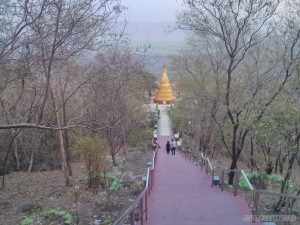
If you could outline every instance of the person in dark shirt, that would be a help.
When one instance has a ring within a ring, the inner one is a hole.
[[[167,141],[166,146],[166,150],[168,155],[171,149],[171,145],[169,141]]]

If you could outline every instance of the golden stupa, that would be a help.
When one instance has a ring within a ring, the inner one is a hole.
[[[175,101],[175,97],[171,88],[169,80],[167,76],[166,67],[164,64],[163,68],[163,72],[162,77],[160,83],[159,89],[154,99],[154,103],[161,104],[173,104]]]

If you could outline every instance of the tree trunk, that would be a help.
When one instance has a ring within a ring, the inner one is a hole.
[[[275,166],[274,173],[277,173],[278,168],[280,163],[281,153],[281,148],[278,154],[275,162]]]
[[[250,160],[251,172],[253,172],[254,162],[254,148],[253,139],[251,136],[251,140],[250,144],[251,142],[250,156]]]
[[[17,171],[20,171],[20,162],[18,154],[18,147],[17,143],[16,138],[13,138],[14,144],[14,156],[16,164],[16,167]]]
[[[59,148],[60,156],[62,163],[62,169],[64,173],[65,178],[65,182],[66,186],[71,186],[70,182],[69,171],[67,160],[65,152],[64,143],[63,135],[63,131],[59,129],[58,134],[60,146]],[[57,121],[60,127],[59,121],[58,114],[59,113],[56,113]]]
[[[232,137],[231,150],[232,156],[231,154],[232,162],[231,160],[230,170],[235,170],[237,167],[237,161],[239,157],[238,158],[237,149],[237,144],[236,146],[237,140],[237,135],[238,125],[234,125],[233,128]],[[234,179],[234,172],[232,171],[230,171],[229,174],[228,184],[231,185],[233,185]]]
[[[113,166],[117,166],[116,155],[115,151],[113,148],[111,151],[111,154]]]
[[[279,162],[279,173],[282,174],[283,174],[283,170],[284,168],[283,167],[285,162],[288,155],[289,154],[285,154],[285,156],[284,154],[282,158]]]
[[[20,171],[20,162],[18,154],[18,144],[16,139],[15,130],[13,129],[11,129],[13,141],[14,149],[14,157],[16,165],[16,170],[19,171]]]
[[[295,161],[297,154],[295,153],[294,152],[289,160],[288,164],[288,168],[283,181],[282,180],[281,186],[280,193],[284,193],[284,192],[286,188],[286,186],[290,179],[292,173],[293,165]]]
[[[290,179],[292,173],[293,165],[297,155],[296,153],[293,153],[291,158],[289,160],[288,164],[288,168],[284,178],[282,182],[281,183],[280,193],[284,194],[287,189],[288,188],[287,185]],[[275,212],[279,212],[281,209],[281,208],[285,206],[285,198],[281,197],[280,197],[278,201],[275,205],[274,210]]]
[[[72,172],[70,152],[69,141],[68,131],[66,130],[64,130],[64,143],[66,155],[67,163],[69,170],[69,176],[72,176],[73,172]]]
[[[60,157],[62,165],[62,170],[64,174],[65,178],[65,185],[67,186],[71,186],[69,174],[69,170],[67,161],[65,149],[64,142],[63,132],[62,130],[58,130],[59,145],[59,149]],[[55,103],[55,100],[52,89],[50,89],[50,92],[53,103],[53,107],[55,111],[55,114],[57,122],[58,127],[61,127],[62,124],[61,123],[59,116],[58,110]]]
[[[125,133],[123,128],[123,137],[124,141],[123,139],[124,143],[124,153],[126,157],[127,155],[127,143]],[[144,146],[142,147],[147,147],[145,146]]]
[[[31,172],[32,170],[33,163],[34,159],[34,149],[31,149],[31,154],[29,164],[27,171],[27,172]]]
[[[230,170],[234,170],[237,169],[237,162],[238,158],[232,158],[232,161],[230,166]],[[234,173],[235,175],[234,171],[230,171],[229,174],[229,178],[228,183],[229,185],[233,185],[234,181]]]
[[[233,127],[232,139],[231,148],[231,156],[232,160],[230,168],[230,170],[235,170],[237,169],[237,162],[244,147],[245,140],[247,135],[249,131],[248,129],[245,129],[244,132],[239,132],[239,135],[237,135],[238,131],[239,124],[235,124]],[[234,176],[234,172],[232,171],[229,173],[229,177],[228,184],[231,185],[233,184]]]
[[[63,131],[64,141],[64,145],[66,154],[67,164],[67,165],[69,169],[69,176],[72,176],[72,171],[70,155],[69,140],[68,131],[66,130]],[[66,126],[67,124],[67,113],[65,96],[64,95],[67,83],[67,81],[65,87],[61,90],[63,106],[62,105],[63,121],[63,125]]]

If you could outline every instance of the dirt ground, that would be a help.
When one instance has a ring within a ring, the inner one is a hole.
[[[21,172],[9,174],[5,177],[6,183],[5,188],[0,191],[0,225],[15,225],[20,224],[25,225],[24,218],[37,212],[53,210],[62,210],[71,214],[73,219],[72,224],[89,225],[95,223],[99,220],[101,225],[106,224],[112,224],[120,215],[134,200],[138,195],[143,187],[141,180],[143,175],[146,175],[147,169],[147,162],[152,161],[153,151],[149,149],[146,151],[137,150],[128,152],[119,158],[125,159],[125,166],[123,172],[117,171],[112,166],[112,169],[117,175],[122,173],[122,183],[121,187],[118,191],[112,192],[108,199],[107,188],[98,188],[94,189],[88,188],[84,178],[86,178],[86,172],[84,162],[77,162],[72,165],[73,172],[72,187],[66,187],[62,171],[53,171],[26,173]],[[65,224],[62,216],[47,215],[36,218],[32,224],[47,225],[52,225]],[[77,211],[78,213],[78,224],[77,221]],[[76,194],[77,196],[77,205],[76,202]]]

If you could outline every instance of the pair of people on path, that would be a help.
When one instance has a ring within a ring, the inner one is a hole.
[[[169,140],[168,142],[167,140],[166,148],[167,154],[169,154],[171,150],[171,154],[174,155],[175,155],[176,147],[176,141],[172,139],[170,144]]]

